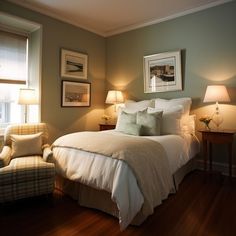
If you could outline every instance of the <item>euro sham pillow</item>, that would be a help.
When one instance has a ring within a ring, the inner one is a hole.
[[[150,113],[147,112],[147,109],[143,111],[139,111],[137,114],[137,124],[141,126],[141,128],[140,135],[145,136],[156,136],[160,135],[161,127],[161,122],[162,114],[163,112],[161,111]]]
[[[12,147],[12,152],[11,154],[12,158],[20,157],[25,156],[38,155],[42,155],[42,132],[39,133],[26,135],[11,135]]]
[[[183,107],[182,114],[185,115],[189,115],[192,102],[191,98],[187,97],[183,98],[179,98],[167,100],[166,99],[162,99],[158,98],[154,100],[155,104],[155,108],[158,109],[165,111],[167,111],[176,107],[177,106],[181,105]]]
[[[128,100],[125,104],[124,111],[129,112],[127,113],[132,113],[145,110],[146,109],[149,107],[152,107],[152,100],[144,100],[136,102],[132,101],[130,101]]]
[[[182,133],[181,123],[180,123],[182,115],[183,108],[181,105],[177,105],[176,107],[166,110],[163,111],[161,122],[161,132],[160,130],[161,135],[174,134],[181,135]],[[149,108],[148,109],[148,113],[153,113],[161,110],[158,110],[160,109]]]

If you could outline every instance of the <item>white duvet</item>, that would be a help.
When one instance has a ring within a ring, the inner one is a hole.
[[[80,182],[93,188],[105,190],[111,193],[112,199],[117,205],[119,212],[119,221],[121,230],[125,229],[132,221],[142,207],[144,200],[143,196],[140,190],[133,172],[125,162],[120,160],[110,158],[99,154],[91,153],[80,150],[61,147],[53,147],[53,154],[56,167],[57,173],[62,176],[71,180]],[[198,148],[191,135],[186,135],[183,137],[176,135],[165,135],[163,136],[152,136],[144,137],[158,142],[163,146],[166,152],[171,172],[173,174],[191,158],[197,153]],[[101,131],[104,132],[111,132],[120,135],[126,135],[115,131]],[[166,184],[164,178],[162,185]],[[173,191],[173,188],[168,191]]]

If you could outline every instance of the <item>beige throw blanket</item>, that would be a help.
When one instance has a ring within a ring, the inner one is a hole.
[[[163,147],[158,142],[147,139],[147,138],[122,135],[115,134],[116,132],[111,133],[101,132],[80,132],[62,136],[54,142],[53,147],[60,147],[73,148],[85,151],[101,154],[105,156],[121,160],[126,162],[132,170],[137,179],[138,184],[144,197],[144,204],[142,208],[142,213],[146,216],[152,214],[155,206],[161,204],[162,200],[168,197],[169,192],[174,189],[173,181],[169,167],[168,161]]]

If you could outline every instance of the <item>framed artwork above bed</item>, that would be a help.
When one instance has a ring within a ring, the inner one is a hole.
[[[61,107],[86,107],[90,106],[91,94],[91,84],[86,82],[81,82],[67,81],[63,80],[62,83]]]
[[[87,66],[88,56],[85,54],[80,53],[73,51],[62,49],[61,50],[61,77],[71,78],[76,79],[87,79]]]
[[[144,56],[143,62],[144,66],[144,92],[147,93],[162,92],[182,90],[182,84],[181,61],[181,55],[180,51],[176,51],[172,52],[161,53],[147,56]]]

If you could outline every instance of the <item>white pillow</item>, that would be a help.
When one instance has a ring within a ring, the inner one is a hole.
[[[182,117],[180,122],[181,128],[183,134],[190,134],[194,135],[195,133],[195,125],[196,115],[190,115],[188,116],[184,116]]]
[[[154,100],[155,102],[155,108],[158,109],[163,110],[163,111],[171,109],[177,106],[178,105],[182,105],[183,107],[183,114],[185,115],[189,115],[190,110],[192,102],[191,98],[187,97],[183,98],[179,98],[167,100],[166,99],[162,99],[158,98]]]
[[[38,155],[42,155],[42,132],[39,133],[26,135],[11,135],[12,147],[12,158],[25,156]]]
[[[161,126],[161,135],[172,134],[182,135],[181,123],[180,122],[182,116],[183,106],[179,105],[176,105],[178,106],[168,109],[164,110],[162,115]],[[160,111],[160,109],[152,108],[148,108],[148,112],[151,113],[155,112]]]
[[[142,100],[144,101],[134,102],[130,102],[130,101],[125,103],[125,111],[128,111],[129,113],[133,112],[132,113],[145,110],[146,109],[149,107],[152,107],[152,100]]]

